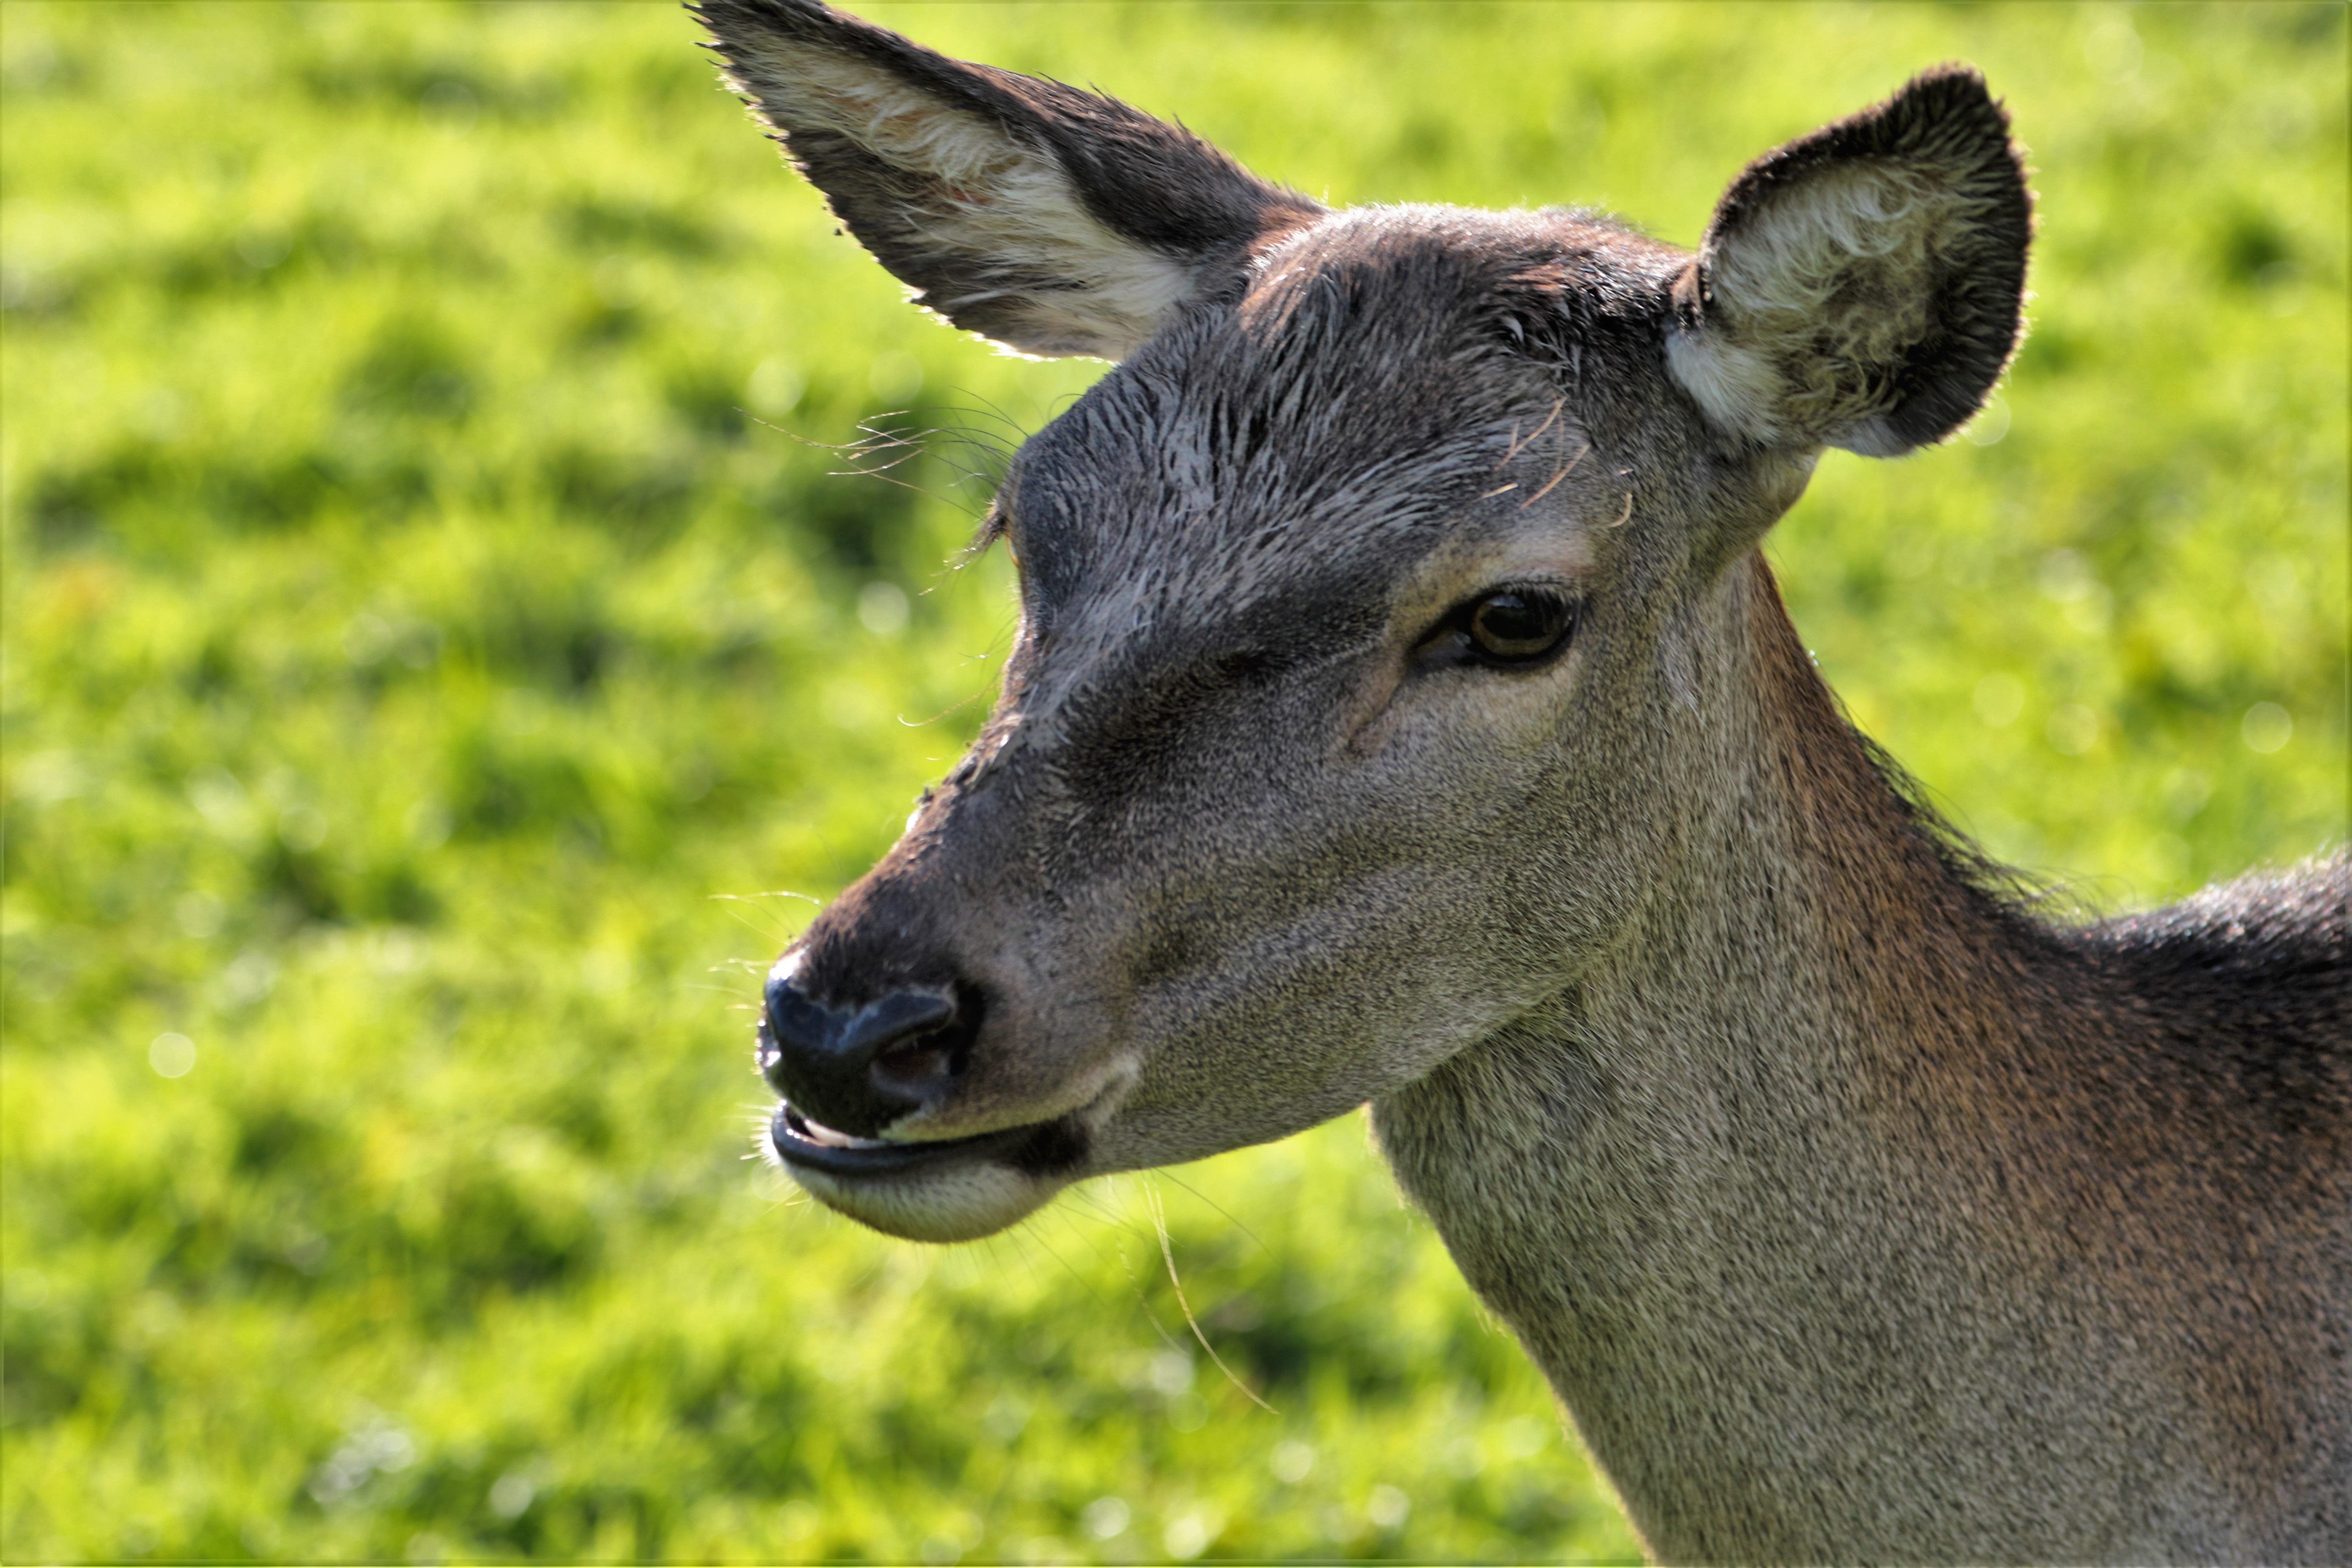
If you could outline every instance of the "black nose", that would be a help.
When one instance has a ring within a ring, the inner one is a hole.
[[[952,1085],[964,1070],[978,1016],[977,998],[926,989],[898,989],[858,1006],[831,1007],[816,1001],[798,988],[789,970],[772,976],[766,987],[759,1044],[759,1065],[768,1083],[806,1118],[840,1132],[867,1138]]]

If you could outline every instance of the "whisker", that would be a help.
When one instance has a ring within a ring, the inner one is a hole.
[[[1559,470],[1538,491],[1522,501],[1518,508],[1522,510],[1538,501],[1572,472],[1591,451],[1591,444],[1587,443],[1567,465]]]
[[[1506,465],[1514,459],[1522,447],[1534,442],[1557,420],[1564,406],[1564,400],[1556,398],[1553,405],[1544,421],[1523,439],[1517,437],[1516,421],[1514,424],[1514,439],[1497,467]]]
[[[1147,1183],[1146,1197],[1168,1272],[1187,1324],[1204,1352],[1233,1385],[1260,1407],[1274,1415],[1279,1414],[1235,1375],[1207,1340],[1189,1305],[1178,1276],[1171,1246],[1156,1186]]]
[[[1075,1282],[1099,1304],[1105,1304],[1100,1293],[1042,1234],[1043,1225],[1034,1218],[1023,1223],[1018,1233],[1043,1248]]]
[[[1267,1244],[1238,1218],[1189,1183],[1178,1176],[1171,1170],[1162,1169],[1158,1174],[1182,1188],[1223,1218],[1243,1234],[1270,1254],[1274,1251]]]

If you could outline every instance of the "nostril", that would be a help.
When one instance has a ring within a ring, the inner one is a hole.
[[[958,1071],[950,1052],[927,1040],[890,1050],[874,1062],[871,1077],[877,1087],[887,1092],[894,1092],[914,1103],[924,1099],[952,1080]]]
[[[888,1051],[944,1029],[955,1020],[956,1008],[952,998],[928,991],[908,991],[890,994],[866,1005],[848,1019],[840,1034],[837,1050],[845,1058],[866,1065]]]
[[[890,1043],[874,1061],[871,1075],[877,1087],[918,1101],[929,1099],[951,1086],[964,1073],[979,1026],[981,1010],[977,996],[961,995],[950,1017],[937,1026]]]

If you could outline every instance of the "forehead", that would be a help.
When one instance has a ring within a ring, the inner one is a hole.
[[[1664,287],[1680,254],[1586,214],[1399,206],[1339,213],[1257,256],[1242,287],[1201,302],[1023,448],[1004,492],[1033,594],[1056,601],[1106,579],[1131,587],[1139,580],[1241,597],[1380,551],[1389,558],[1437,543],[1448,520],[1538,432],[1552,445],[1588,440],[1608,391],[1655,359]]]

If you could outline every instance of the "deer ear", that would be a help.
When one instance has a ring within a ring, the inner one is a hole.
[[[1308,198],[1259,181],[1204,141],[1117,101],[1045,80],[950,59],[814,0],[704,0],[693,8],[713,36],[729,86],[745,99],[849,231],[928,308],[959,325],[1028,355],[1122,358],[1139,346],[1193,289],[1205,262],[1320,214]]]
[[[1886,101],[1787,145],[1749,165],[1721,198],[1699,252],[1675,286],[1675,322],[1667,342],[1669,371],[1719,429],[1765,445],[1836,445],[1870,456],[1892,456],[1950,434],[1980,407],[2018,346],[2032,214],[2021,150],[2010,139],[2008,118],[1974,69],[1948,65],[1919,75]]]

